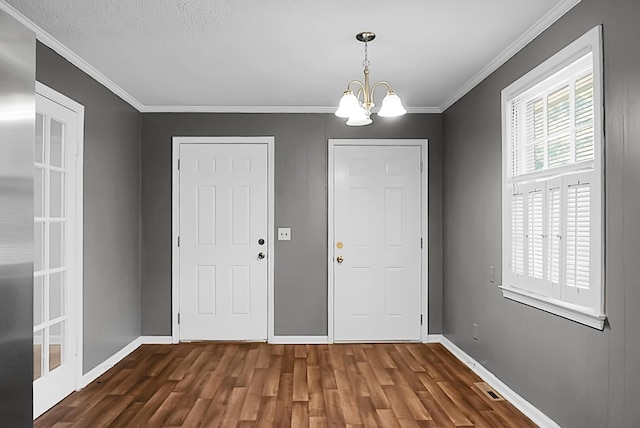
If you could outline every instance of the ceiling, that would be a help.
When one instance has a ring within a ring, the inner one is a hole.
[[[348,82],[353,79],[362,79],[363,44],[354,39],[359,31],[374,31],[378,36],[369,46],[371,80],[388,80],[411,112],[443,111],[580,0],[371,0],[367,1],[329,0],[320,1],[298,0],[0,0],[5,1],[27,18],[40,39],[142,111],[333,111]]]

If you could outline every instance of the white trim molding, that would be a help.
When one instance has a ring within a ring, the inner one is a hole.
[[[511,300],[560,316],[599,330],[604,330],[604,324],[607,318],[605,314],[593,314],[586,312],[584,307],[560,301],[513,287],[504,286],[500,286],[504,297]]]
[[[0,0],[0,8],[29,29],[35,33],[37,39],[57,53],[85,73],[97,81],[140,112],[145,106],[127,92],[63,44],[12,6],[7,3],[3,0]]]
[[[329,344],[328,336],[296,336],[278,335],[274,335],[269,341],[270,344]]]
[[[427,337],[426,341],[423,343],[441,343],[443,338],[443,335],[441,334],[428,334]]]
[[[561,428],[558,424],[529,402],[510,388],[492,373],[444,336],[441,336],[441,344],[454,355],[458,359],[471,369],[477,375],[498,392],[515,407],[539,426],[543,428]]]
[[[173,344],[173,340],[172,336],[140,336],[141,344],[147,345],[154,344]]]
[[[582,0],[564,0],[559,3],[495,58],[468,81],[442,104],[438,108],[443,112],[469,92],[500,67],[564,15]]]
[[[199,106],[175,105],[145,105],[139,110],[143,113],[245,113],[316,113],[333,114],[336,110],[336,106],[209,106],[205,105]],[[439,107],[406,107],[408,113],[443,113]]]
[[[103,374],[105,373],[122,360],[138,348],[143,343],[141,337],[138,337],[125,346],[103,362],[92,369],[83,375],[80,388],[84,388]]]
[[[335,113],[336,106],[194,106],[172,105],[145,105],[79,56],[4,0],[0,0],[0,8],[31,30],[35,33],[38,40],[50,48],[111,91],[140,112],[145,113],[160,113],[164,112],[175,113],[181,112],[216,113]],[[476,86],[581,1],[579,0],[563,0],[531,27],[522,35],[439,106],[407,107],[408,113],[442,113]]]
[[[180,196],[179,187],[180,180],[179,167],[180,144],[240,144],[247,143],[267,145],[267,204],[267,229],[268,233],[267,246],[267,299],[267,341],[271,342],[274,336],[274,299],[275,293],[274,289],[275,279],[274,271],[275,239],[275,137],[271,136],[230,137],[210,136],[191,137],[183,136],[174,136],[172,140],[172,286],[172,343],[178,343],[180,339],[178,317],[180,306],[180,299],[179,286],[180,276],[179,265],[180,249],[178,242],[180,227],[179,211],[180,205]]]

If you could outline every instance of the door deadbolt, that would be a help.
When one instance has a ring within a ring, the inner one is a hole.
[[[264,245],[265,241],[265,240],[261,238],[258,240],[258,244],[260,245]]]

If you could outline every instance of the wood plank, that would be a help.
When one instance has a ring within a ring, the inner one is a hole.
[[[307,380],[307,373],[306,360],[301,358],[296,358],[294,365],[293,380],[293,401],[303,401],[308,402],[309,398]]]

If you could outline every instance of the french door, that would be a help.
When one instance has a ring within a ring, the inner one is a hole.
[[[233,143],[216,143],[217,139],[212,138],[209,143],[180,144],[179,151],[179,320],[180,340],[266,340],[268,321],[268,251],[270,240],[268,224],[268,145],[261,143],[252,144],[250,139]]]
[[[77,300],[78,275],[76,235],[77,217],[77,192],[78,114],[38,92],[36,96],[36,125],[34,171],[34,249],[33,378],[34,418],[43,413],[75,389],[78,369],[77,352],[77,333],[79,318]],[[53,94],[47,87],[42,92]]]
[[[424,241],[422,232],[422,148],[418,145],[368,145],[364,143],[353,145],[344,144],[334,146],[332,153],[332,204],[330,240],[333,270],[334,310],[334,341],[416,341],[421,339],[423,288],[422,284],[423,250]]]

